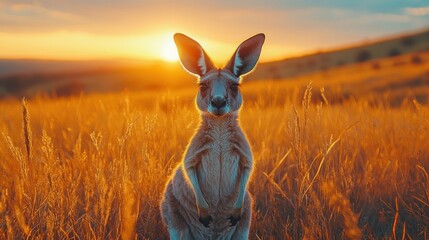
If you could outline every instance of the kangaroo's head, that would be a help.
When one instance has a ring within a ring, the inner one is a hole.
[[[199,82],[199,90],[196,102],[200,111],[209,113],[219,117],[231,113],[238,111],[242,103],[242,97],[239,88],[240,80],[242,76],[250,72],[255,66],[259,58],[262,46],[265,39],[265,34],[260,34],[256,35],[241,43],[225,67],[221,68],[217,68],[210,59],[199,43],[192,39],[180,33],[175,33],[174,38],[183,67],[192,74],[198,76]]]

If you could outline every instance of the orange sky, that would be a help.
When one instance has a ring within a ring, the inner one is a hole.
[[[82,32],[56,31],[58,32],[40,33],[22,33],[16,34],[0,33],[0,38],[2,43],[0,47],[1,58],[23,58],[56,59],[81,60],[102,59],[129,58],[151,60],[174,60],[177,56],[176,50],[173,39],[174,31],[169,31],[131,36],[111,36],[91,34]],[[232,43],[213,40],[199,36],[191,36],[201,44],[215,62],[220,63],[225,63],[241,42],[241,40]],[[265,50],[262,59],[269,60],[283,58],[287,53],[279,47],[272,46]],[[251,35],[242,38],[243,41]]]
[[[153,60],[174,58],[175,52],[172,37],[175,32],[182,32],[199,41],[216,63],[225,63],[241,42],[249,37],[261,32],[265,33],[267,38],[261,57],[262,61],[269,61],[346,44],[357,43],[389,34],[426,27],[429,20],[429,7],[423,4],[392,4],[387,0],[375,3],[369,0],[362,0],[357,3],[347,3],[331,0],[321,2],[268,0],[262,2],[254,0],[242,1],[198,1],[182,0],[179,5],[175,1],[163,0],[156,1],[142,0],[97,0],[93,1],[71,0],[54,1],[50,0],[2,0],[0,4],[0,58],[71,59],[75,60],[129,58]]]

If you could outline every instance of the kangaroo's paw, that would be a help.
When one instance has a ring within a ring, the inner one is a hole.
[[[209,227],[210,222],[214,221],[213,220],[212,216],[210,215],[206,209],[200,208],[199,211],[199,222],[203,224],[205,227]]]
[[[213,220],[211,216],[209,215],[206,217],[205,218],[200,216],[199,219],[200,223],[202,223],[205,227],[209,227],[210,224]]]
[[[231,227],[235,226],[241,219],[241,214],[242,208],[237,208],[236,210],[235,208],[231,216],[227,218],[230,222],[231,225],[229,226]]]

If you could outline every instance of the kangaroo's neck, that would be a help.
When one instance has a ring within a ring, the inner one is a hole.
[[[225,133],[232,133],[240,129],[238,122],[238,118],[237,114],[233,113],[234,114],[229,114],[219,117],[214,116],[210,114],[204,113],[202,115],[201,128],[208,134],[212,136],[217,135],[221,135]]]

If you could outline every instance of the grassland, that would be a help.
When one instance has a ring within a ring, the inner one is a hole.
[[[319,87],[324,83],[316,82],[313,91],[297,82],[295,87],[271,81],[267,83],[244,83],[242,87],[245,101],[240,120],[253,148],[255,167],[249,188],[254,198],[254,212],[250,239],[358,239],[403,238],[426,239],[429,229],[429,108],[410,98],[402,102],[401,107],[393,107],[382,99],[375,105],[373,99],[365,98],[333,104],[331,91],[321,94]],[[120,238],[167,239],[167,232],[161,222],[158,205],[166,180],[180,160],[185,148],[199,121],[193,102],[195,88],[173,92],[164,92],[94,95],[54,99],[35,98],[26,103],[16,100],[2,100],[0,106],[0,239],[13,238],[40,239],[115,239]]]

